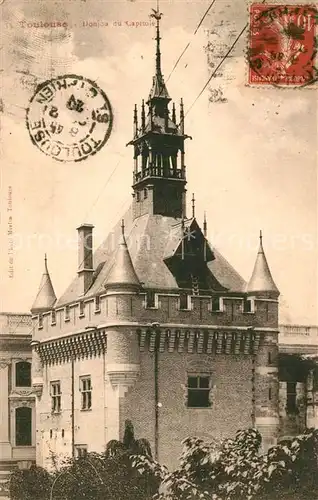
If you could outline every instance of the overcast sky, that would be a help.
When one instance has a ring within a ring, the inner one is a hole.
[[[43,255],[47,251],[49,267],[56,294],[61,295],[77,271],[77,226],[84,221],[95,224],[95,245],[102,241],[131,202],[132,150],[125,145],[132,137],[132,107],[148,96],[154,69],[154,28],[132,26],[137,22],[149,22],[149,12],[156,2],[144,1],[66,0],[62,1],[5,0],[0,7],[4,29],[0,55],[3,105],[1,137],[1,311],[28,311],[36,294],[43,269]],[[160,3],[160,9],[164,14],[162,21],[162,65],[166,79],[186,44],[191,41],[190,46],[173,72],[167,84],[170,95],[178,103],[183,96],[186,111],[191,107],[185,122],[186,132],[194,138],[187,142],[186,155],[189,207],[191,195],[195,191],[197,219],[202,224],[203,212],[207,212],[209,238],[246,280],[250,277],[257,252],[259,229],[263,230],[265,252],[275,281],[281,292],[281,322],[317,324],[317,108],[315,91],[308,89],[253,88],[246,86],[247,61],[244,56],[248,38],[245,33],[207,91],[191,106],[207,80],[211,69],[208,63],[216,65],[247,21],[247,6],[243,0],[216,1],[197,34],[192,35],[210,2],[202,0],[198,1],[167,0]],[[95,80],[108,96],[114,110],[114,124],[111,136],[104,148],[93,157],[78,163],[60,163],[45,155],[31,143],[25,123],[25,110],[38,82],[66,73],[74,73]],[[9,215],[18,245],[13,254],[13,278],[9,266]],[[67,22],[68,28],[35,28],[31,23],[46,22]],[[100,27],[88,27],[87,23],[100,21]],[[12,213],[7,199],[12,188]],[[211,51],[205,49],[209,41]]]

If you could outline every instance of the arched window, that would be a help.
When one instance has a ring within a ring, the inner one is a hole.
[[[32,409],[28,407],[16,407],[15,418],[16,440],[16,446],[32,446]]]
[[[19,362],[17,362],[15,366],[16,370],[16,379],[15,383],[16,387],[30,387],[31,385],[31,363],[23,361]]]

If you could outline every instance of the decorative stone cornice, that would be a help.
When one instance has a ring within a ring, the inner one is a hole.
[[[73,360],[86,359],[98,356],[106,352],[106,336],[104,330],[98,330],[94,331],[84,332],[80,334],[65,338],[53,340],[41,343],[35,346],[35,351],[38,353],[43,365],[49,365],[67,362]]]

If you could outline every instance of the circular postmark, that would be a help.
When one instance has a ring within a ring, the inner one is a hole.
[[[111,133],[113,117],[111,105],[104,91],[92,80],[76,75],[64,75],[46,81],[37,86],[36,90],[30,101],[26,116],[27,127],[33,144],[37,146],[42,152],[58,161],[67,162],[84,160],[89,156],[97,153],[106,143]]]

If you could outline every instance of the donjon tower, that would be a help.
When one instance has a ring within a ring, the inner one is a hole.
[[[187,213],[186,192],[185,119],[182,99],[178,106],[172,103],[162,75],[160,43],[160,13],[156,10],[155,71],[149,96],[133,114],[133,137],[130,143],[133,153],[133,193],[131,206],[99,248],[93,253],[93,225],[84,223],[78,227],[79,258],[77,275],[63,295],[56,299],[46,260],[40,288],[33,309],[33,383],[37,393],[36,426],[37,463],[48,468],[50,453],[75,455],[92,451],[102,452],[108,440],[122,438],[125,419],[133,421],[136,434],[149,440],[156,458],[171,467],[176,465],[181,448],[181,441],[189,435],[205,438],[233,436],[239,428],[256,427],[261,431],[265,449],[276,442],[279,428],[278,403],[278,290],[271,275],[260,235],[260,245],[251,279],[247,284],[221,254],[207,241],[207,220],[201,226],[195,215],[194,200],[190,217]]]

